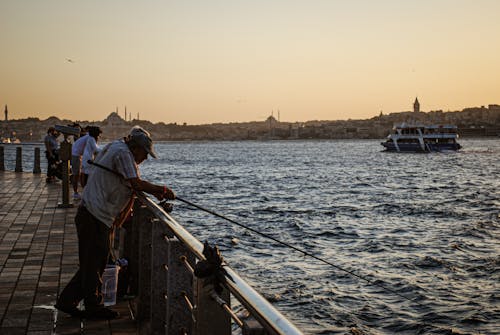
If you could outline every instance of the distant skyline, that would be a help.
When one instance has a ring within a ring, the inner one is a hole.
[[[125,105],[128,113],[153,122],[200,124],[257,121],[279,112],[282,121],[360,119],[413,109],[413,102],[417,96],[422,111],[441,109],[445,111],[500,103],[500,19],[500,1],[492,0],[467,1],[463,0],[382,1],[302,1],[298,0],[244,1],[140,1],[121,0],[72,2],[63,0],[27,1],[4,0],[0,4],[0,45],[3,51],[0,66],[0,106],[9,105],[9,118],[37,117],[44,119],[53,116],[75,120],[102,120],[117,108],[123,118]]]

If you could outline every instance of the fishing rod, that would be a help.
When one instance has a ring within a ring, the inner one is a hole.
[[[269,234],[263,233],[229,218],[225,216],[213,211],[176,196],[175,199],[220,218],[232,223],[245,229],[255,233],[273,241],[303,254],[319,261],[323,263],[331,266],[339,270],[347,273],[355,277],[365,281],[372,285],[378,286],[392,293],[397,295],[402,298],[409,301],[419,303],[401,294],[394,290],[374,281],[369,279],[350,270],[346,269],[327,260],[321,257],[315,255],[293,245],[275,238]]]
[[[348,269],[346,269],[323,258],[315,255],[305,250],[288,243],[280,240],[268,234],[256,230],[216,212],[213,211],[177,196],[175,196],[175,200],[178,200],[188,205],[208,213],[257,234],[296,251],[304,255],[312,258],[346,273],[347,273],[372,285],[380,287],[406,300],[420,304],[420,303],[409,298],[392,289],[354,272]],[[122,178],[124,178],[120,173],[98,163],[89,160],[88,163],[112,173]]]

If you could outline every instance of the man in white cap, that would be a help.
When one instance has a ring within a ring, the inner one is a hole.
[[[139,174],[138,165],[147,159],[148,154],[153,157],[157,158],[150,135],[147,131],[140,127],[135,126],[127,137],[113,142],[104,147],[94,161],[105,168],[93,166],[86,186],[83,193],[82,201],[75,218],[79,244],[79,258],[80,268],[61,293],[54,307],[75,317],[82,317],[98,319],[116,319],[120,314],[103,306],[103,299],[101,291],[102,277],[109,256],[110,244],[110,236],[113,226],[121,224],[132,202],[134,191],[143,191],[151,194],[160,199],[175,199],[174,191],[163,185],[156,185],[141,179]],[[82,312],[76,307],[83,298],[86,312]]]

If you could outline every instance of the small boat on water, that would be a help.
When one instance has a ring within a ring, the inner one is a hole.
[[[432,125],[410,124],[403,123],[394,126],[393,131],[387,136],[387,140],[380,144],[386,148],[386,151],[403,152],[428,152],[451,151],[459,150],[461,147],[457,140],[459,136],[455,125]]]

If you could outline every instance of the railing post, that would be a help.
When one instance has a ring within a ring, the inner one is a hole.
[[[60,208],[69,208],[73,207],[73,204],[69,202],[69,188],[70,190],[69,181],[70,162],[71,156],[71,149],[72,145],[67,140],[67,136],[65,133],[65,140],[61,143],[59,153],[59,158],[61,159],[62,163],[62,203],[59,203],[58,206]]]
[[[138,284],[137,314],[137,318],[141,323],[141,328],[147,333],[149,333],[149,323],[148,323],[151,311],[151,265],[152,252],[151,248],[152,226],[152,217],[146,208],[140,208],[141,212],[140,217],[142,218],[142,222],[138,224],[139,232],[139,255],[138,259],[139,263]]]
[[[0,171],[4,171],[5,170],[4,157],[4,146],[0,146]]]
[[[152,223],[152,233],[151,274],[151,313],[150,318],[151,322],[150,329],[150,334],[166,334],[167,299],[168,283],[168,251],[167,236],[173,237],[173,235],[164,224],[158,220],[154,220]]]
[[[181,334],[183,333],[192,334],[193,324],[193,315],[187,304],[186,298],[193,302],[193,275],[186,267],[181,259],[182,256],[186,257],[186,261],[194,265],[195,257],[184,244],[175,237],[168,240],[168,251],[169,255],[168,260],[168,279],[166,327],[166,334]]]
[[[16,150],[16,157],[15,172],[23,172],[22,163],[22,147],[17,147]]]
[[[33,173],[35,174],[39,174],[41,173],[40,162],[40,148],[36,147],[34,151],[34,162]]]
[[[210,295],[213,291],[213,284],[206,285],[206,280],[200,279],[196,279],[196,318],[194,335],[231,335],[231,318],[227,313]],[[220,295],[219,293],[220,298],[226,302],[228,307],[230,307],[230,292],[224,287]]]
[[[249,318],[243,321],[242,334],[243,335],[267,335],[269,334],[263,327],[259,322],[252,317]]]
[[[139,267],[139,252],[140,248],[139,241],[139,228],[141,224],[143,224],[146,219],[144,215],[145,213],[144,206],[140,202],[136,201],[134,206],[132,220],[130,226],[127,221],[124,225],[126,231],[125,238],[124,257],[129,259],[129,264],[128,268],[129,272],[129,294],[136,296],[138,293]],[[137,313],[137,309],[133,311]]]

